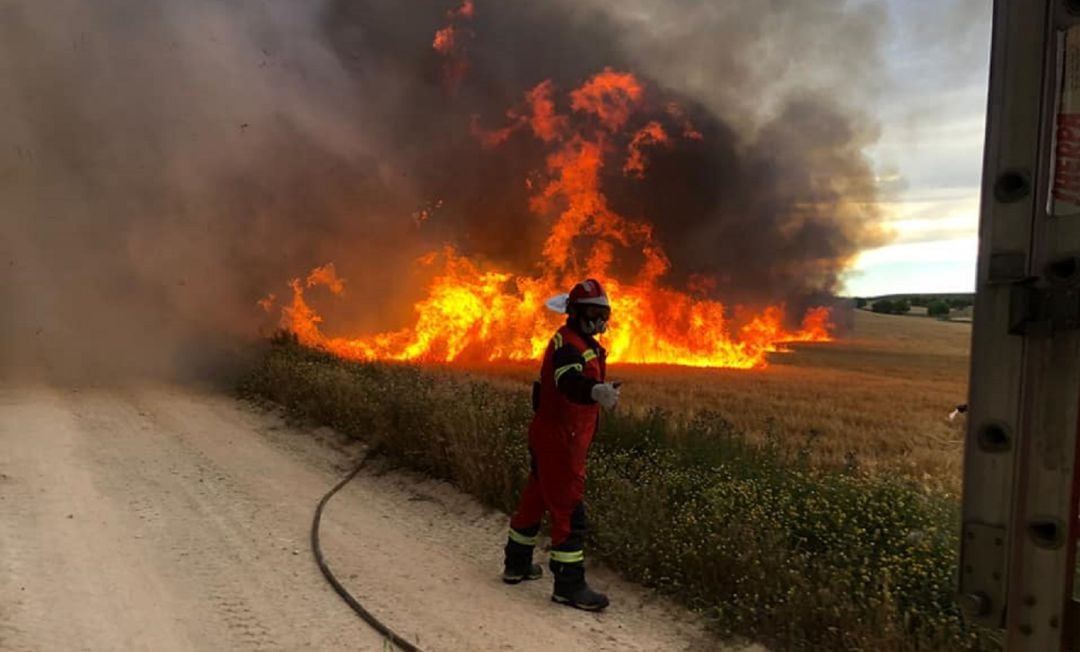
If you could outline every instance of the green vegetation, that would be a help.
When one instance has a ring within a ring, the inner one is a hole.
[[[891,299],[878,299],[872,305],[871,310],[876,313],[889,314],[905,314],[911,311],[911,303],[905,299],[889,300]]]
[[[975,635],[964,629],[953,601],[957,518],[955,502],[903,476],[864,474],[854,458],[845,468],[823,469],[811,463],[815,432],[807,432],[801,442],[784,441],[773,427],[763,442],[753,445],[722,414],[701,411],[681,415],[655,409],[623,410],[607,417],[591,453],[588,499],[593,530],[590,550],[629,577],[670,594],[710,617],[721,634],[740,634],[785,650],[946,650],[979,649]],[[272,399],[296,414],[362,439],[394,462],[449,480],[490,506],[510,511],[527,474],[525,431],[531,414],[526,386],[483,380],[457,371],[398,365],[352,363],[297,346],[289,336],[279,337],[241,387],[244,394]]]
[[[974,305],[974,295],[969,293],[956,293],[935,295],[923,294],[899,295],[889,295],[872,298],[856,298],[856,307],[860,309],[869,308],[875,312],[886,314],[904,314],[910,311],[910,307],[925,308],[929,316],[947,317],[950,311],[961,311]],[[904,304],[908,306],[907,310],[903,309]]]
[[[950,314],[951,308],[948,302],[941,300],[936,300],[929,303],[927,307],[927,314],[932,317],[946,318]]]
[[[962,309],[974,305],[974,295],[969,293],[961,293],[957,294],[951,294],[931,295],[923,294],[882,297],[892,299],[905,298],[910,302],[912,306],[923,307],[927,307],[936,302],[943,302],[953,309]]]

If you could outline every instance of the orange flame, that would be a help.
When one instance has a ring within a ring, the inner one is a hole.
[[[473,0],[464,0],[461,6],[457,9],[448,11],[446,17],[450,24],[436,31],[432,45],[433,49],[445,58],[443,69],[445,83],[451,90],[455,89],[465,76],[468,69],[468,64],[465,41],[474,34],[466,27],[461,27],[461,23],[472,19],[475,14],[475,8]]]
[[[543,309],[545,299],[587,276],[599,277],[606,286],[613,304],[611,332],[603,337],[612,362],[746,368],[764,367],[768,353],[778,351],[784,342],[829,341],[829,309],[811,309],[796,332],[785,329],[783,307],[773,306],[736,320],[728,305],[699,296],[716,286],[713,278],[694,277],[690,293],[671,288],[661,282],[671,266],[649,223],[624,218],[610,207],[599,183],[608,158],[621,152],[614,144],[644,102],[644,89],[633,75],[607,69],[570,93],[571,107],[581,120],[557,113],[552,82],[543,82],[525,94],[525,107],[508,111],[509,126],[493,131],[473,130],[487,146],[496,146],[527,126],[536,139],[553,147],[546,160],[546,178],[534,188],[530,209],[539,217],[553,219],[535,276],[483,266],[450,248],[425,256],[423,263],[442,266],[429,285],[426,297],[415,304],[416,323],[400,330],[359,337],[328,337],[320,331],[321,317],[306,303],[304,283],[294,279],[292,304],[283,309],[282,324],[307,345],[324,348],[346,358],[451,362],[460,360],[511,361],[535,360],[542,354],[559,318]],[[667,132],[654,120],[631,136],[624,172],[643,177],[645,170],[644,146],[669,142]],[[306,279],[306,288],[323,286],[340,295],[344,287],[331,264],[314,270]],[[620,278],[610,270],[622,255],[641,262],[632,278]],[[683,116],[670,108],[687,138],[700,139]]]
[[[703,134],[696,129],[686,115],[684,110],[674,102],[669,102],[665,108],[667,113],[681,125],[684,138],[695,140],[703,140]]]
[[[264,312],[269,313],[273,310],[277,297],[275,293],[269,293],[268,295],[258,300],[256,303]]]
[[[668,142],[668,137],[661,124],[653,120],[636,133],[629,146],[629,155],[622,171],[628,176],[634,176],[640,179],[644,178],[647,162],[643,148],[648,145],[662,144]]]
[[[632,111],[641,100],[643,93],[643,88],[631,73],[618,73],[607,67],[604,72],[596,75],[587,82],[582,87],[571,92],[571,106],[574,110],[594,114],[609,131],[616,132],[626,124],[630,117]]]
[[[434,49],[441,54],[448,55],[452,52],[455,44],[455,30],[453,26],[448,26],[438,30],[437,29],[433,43]]]

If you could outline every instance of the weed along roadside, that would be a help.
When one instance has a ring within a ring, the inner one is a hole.
[[[701,612],[714,624],[717,636],[738,635],[753,638],[780,650],[955,650],[983,648],[975,633],[965,630],[954,602],[957,513],[954,501],[907,478],[814,467],[804,456],[777,445],[750,445],[722,415],[705,413],[686,418],[656,410],[641,413],[619,412],[606,417],[591,452],[587,501],[594,527],[589,544],[594,553],[629,579],[651,586]],[[289,336],[278,337],[241,385],[241,393],[273,400],[294,413],[368,442],[392,462],[450,481],[486,504],[509,512],[528,474],[525,432],[531,413],[528,392],[440,369],[428,370],[413,366],[348,362],[296,344]]]

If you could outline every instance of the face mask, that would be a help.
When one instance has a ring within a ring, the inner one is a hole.
[[[605,332],[608,327],[607,320],[603,319],[589,320],[583,319],[580,321],[582,332],[589,335],[601,334]]]
[[[607,331],[610,312],[606,310],[595,310],[587,309],[579,320],[582,332],[589,335],[601,334]]]

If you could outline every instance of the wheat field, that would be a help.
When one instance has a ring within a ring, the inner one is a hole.
[[[951,423],[947,415],[957,404],[966,403],[971,324],[941,321],[919,316],[884,315],[855,310],[852,330],[833,343],[791,345],[791,352],[772,354],[768,368],[753,371],[611,364],[609,378],[623,381],[621,410],[642,411],[657,407],[669,411],[673,418],[684,418],[705,410],[729,420],[752,440],[807,452],[812,460],[822,465],[853,466],[871,473],[901,473],[949,493],[958,492],[962,465],[963,417]],[[469,373],[516,385],[531,380],[536,373],[535,365],[474,369]]]
[[[589,548],[629,578],[658,589],[701,611],[723,636],[735,634],[786,649],[853,649],[903,652],[989,649],[978,632],[965,627],[954,599],[958,526],[955,493],[959,482],[962,424],[950,424],[945,416],[964,396],[969,325],[936,322],[927,318],[858,314],[848,337],[835,343],[799,346],[791,353],[776,355],[770,367],[753,372],[611,365],[611,379],[624,380],[625,398],[595,439],[586,494],[595,530]],[[277,336],[240,387],[241,395],[272,400],[297,417],[367,441],[391,462],[450,481],[491,507],[511,510],[529,471],[525,433],[531,414],[528,383],[536,374],[536,364],[477,368],[348,362],[298,345],[295,334]]]

